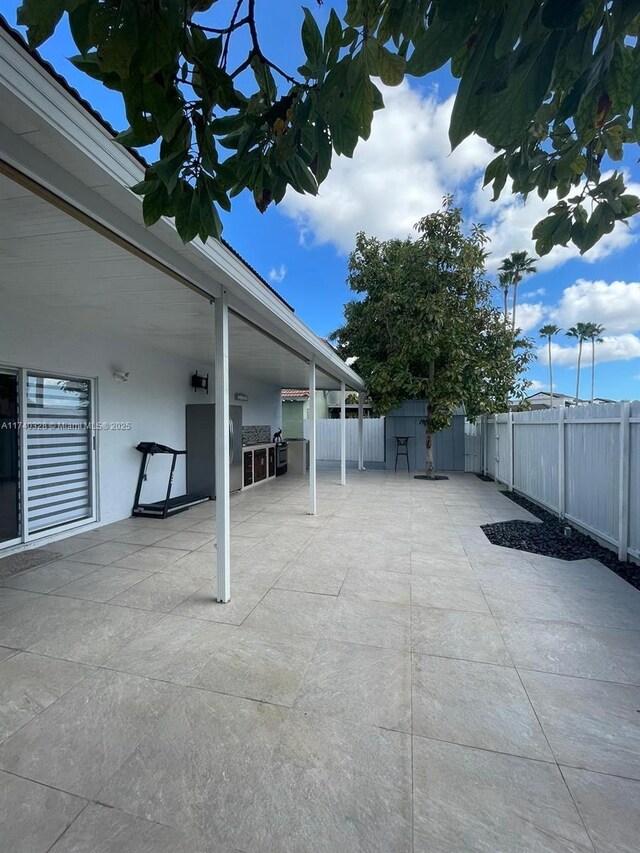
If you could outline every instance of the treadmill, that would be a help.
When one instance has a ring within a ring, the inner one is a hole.
[[[186,450],[179,450],[154,442],[140,442],[136,448],[142,455],[141,466],[131,516],[157,518],[165,518],[186,510],[190,507],[211,499],[211,495],[204,492],[195,493],[172,497],[171,493],[177,457],[181,455],[186,455]],[[151,457],[157,454],[165,454],[172,455],[172,459],[166,495],[164,499],[153,503],[141,503],[140,499],[143,483],[146,478],[147,468]]]

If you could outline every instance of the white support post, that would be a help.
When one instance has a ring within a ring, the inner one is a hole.
[[[341,450],[341,486],[346,486],[346,391],[345,382],[341,380],[341,432],[340,436]]]
[[[215,468],[216,512],[217,598],[219,602],[228,603],[230,599],[230,439],[229,412],[229,337],[227,292],[223,289],[222,296],[215,301]]]
[[[628,557],[629,525],[630,472],[630,402],[624,400],[621,404],[620,421],[620,449],[619,492],[619,522],[618,545],[618,559],[625,562]]]
[[[309,476],[310,498],[310,506],[309,515],[316,515],[317,511],[317,476],[316,455],[317,451],[316,438],[316,364],[313,357],[309,363],[309,447],[310,453]]]
[[[558,407],[558,485],[559,489],[558,506],[558,514],[560,519],[563,519],[565,514],[566,494],[566,474],[565,451],[566,444],[565,437],[565,407]]]
[[[508,491],[513,493],[514,479],[514,427],[513,412],[509,410],[507,417],[507,426],[509,450],[508,473]]]
[[[363,422],[364,424],[364,393],[359,391],[358,398],[358,470],[361,471],[365,470],[364,465]]]
[[[484,476],[488,476],[488,431],[489,427],[488,422],[488,417],[486,414],[483,419],[483,437],[483,472]]]

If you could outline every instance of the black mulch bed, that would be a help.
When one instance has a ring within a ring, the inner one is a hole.
[[[640,590],[640,565],[619,561],[614,552],[574,528],[565,521],[560,521],[556,516],[516,493],[502,492],[503,495],[516,503],[540,519],[541,523],[518,520],[497,523],[480,526],[492,544],[565,560],[596,559]],[[563,529],[568,526],[572,528],[570,537],[565,537]]]
[[[474,475],[484,482],[494,482],[494,479],[491,477],[483,474],[477,473]]]

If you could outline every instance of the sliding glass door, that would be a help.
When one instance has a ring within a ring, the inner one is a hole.
[[[20,538],[20,495],[19,484],[20,478],[19,431],[18,427],[19,407],[18,378],[17,373],[0,372],[0,547]]]
[[[30,536],[53,528],[91,518],[94,512],[93,501],[93,442],[91,429],[92,409],[92,390],[90,380],[65,378],[28,373],[26,377],[26,477],[27,481],[26,500],[27,531]]]

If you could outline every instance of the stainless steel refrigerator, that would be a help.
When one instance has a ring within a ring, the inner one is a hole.
[[[188,404],[186,408],[186,484],[188,493],[206,492],[210,494],[213,499],[216,495],[215,486],[215,404]],[[229,457],[230,475],[230,493],[242,489],[242,406],[229,406],[229,429],[230,451]]]

